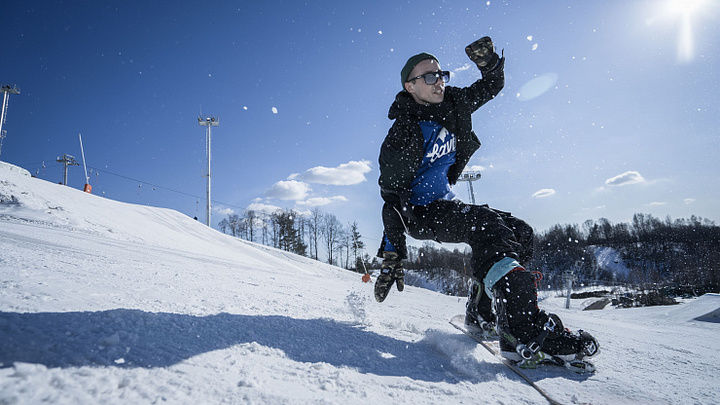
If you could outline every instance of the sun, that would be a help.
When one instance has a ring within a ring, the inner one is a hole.
[[[700,17],[707,13],[713,1],[709,0],[665,0],[661,14],[653,18],[648,20],[648,24],[652,24],[658,20],[679,20],[679,29],[677,43],[677,54],[678,62],[683,63],[688,63],[694,60],[695,56],[695,42],[693,26],[697,17]]]
[[[699,9],[703,7],[708,1],[706,0],[668,0],[666,3],[666,8],[669,13],[673,14],[690,15],[695,13]]]

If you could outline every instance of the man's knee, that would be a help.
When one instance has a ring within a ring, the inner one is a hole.
[[[524,244],[532,242],[534,234],[533,228],[526,222],[522,220],[518,220],[513,226],[513,230],[516,235],[517,240]]]

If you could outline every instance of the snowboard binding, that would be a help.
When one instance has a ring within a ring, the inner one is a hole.
[[[542,360],[544,357],[541,351],[543,344],[550,333],[554,332],[557,325],[553,316],[549,316],[540,333],[527,343],[522,343],[511,333],[506,310],[506,302],[505,293],[499,289],[495,289],[494,294],[494,304],[497,320],[497,331],[501,339],[501,349],[505,346],[509,346],[519,357],[519,361],[530,362],[536,362]]]
[[[547,320],[538,334],[528,342],[524,343],[517,339],[510,330],[506,305],[505,293],[499,289],[494,289],[494,307],[497,319],[497,331],[500,337],[500,355],[523,369],[533,369],[545,364],[563,367],[577,373],[591,373],[595,371],[594,365],[582,359],[596,355],[599,351],[599,346],[596,340],[588,333],[582,330],[578,331],[580,345],[579,352],[563,355],[546,353],[543,349],[549,334],[562,332],[563,326],[557,315],[551,314],[547,315]]]

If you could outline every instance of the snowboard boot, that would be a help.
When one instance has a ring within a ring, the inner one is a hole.
[[[542,351],[553,356],[558,356],[565,360],[579,360],[592,357],[598,354],[599,350],[599,344],[595,338],[588,332],[581,330],[573,332],[563,326],[562,322],[556,314],[546,314],[543,310],[540,313],[540,323],[543,319],[552,319],[555,324],[554,331],[550,332],[541,348]]]
[[[382,261],[380,273],[376,281],[374,291],[375,297],[378,302],[383,302],[386,298],[393,284],[396,284],[399,291],[404,291],[404,273],[401,260],[398,254],[392,251],[384,251],[383,256],[384,260]]]
[[[500,346],[501,356],[516,362],[541,358],[554,358],[569,362],[592,357],[599,353],[599,343],[591,334],[585,331],[572,332],[564,327],[559,317],[555,314],[547,314],[540,310],[538,322],[534,325],[537,333],[534,337],[526,341],[517,340],[513,342],[514,336],[509,339],[501,339]]]
[[[554,359],[556,363],[572,362],[596,355],[600,349],[597,340],[588,333],[583,331],[572,333],[564,327],[559,317],[554,314],[548,314],[537,307],[537,292],[532,273],[520,268],[520,270],[511,272],[497,282],[493,289],[495,310],[497,314],[501,356],[513,361],[526,363],[541,362],[545,357]]]
[[[490,300],[484,292],[482,284],[473,279],[470,283],[470,287],[468,293],[468,301],[466,304],[466,311],[464,324],[468,331],[474,334],[481,336],[485,339],[497,338],[498,335],[495,329],[495,318],[490,307]]]

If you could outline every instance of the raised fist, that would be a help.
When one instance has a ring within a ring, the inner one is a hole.
[[[494,45],[490,37],[486,36],[473,42],[465,48],[466,53],[471,60],[476,64],[481,71],[489,71],[496,67],[500,59],[495,50]]]

